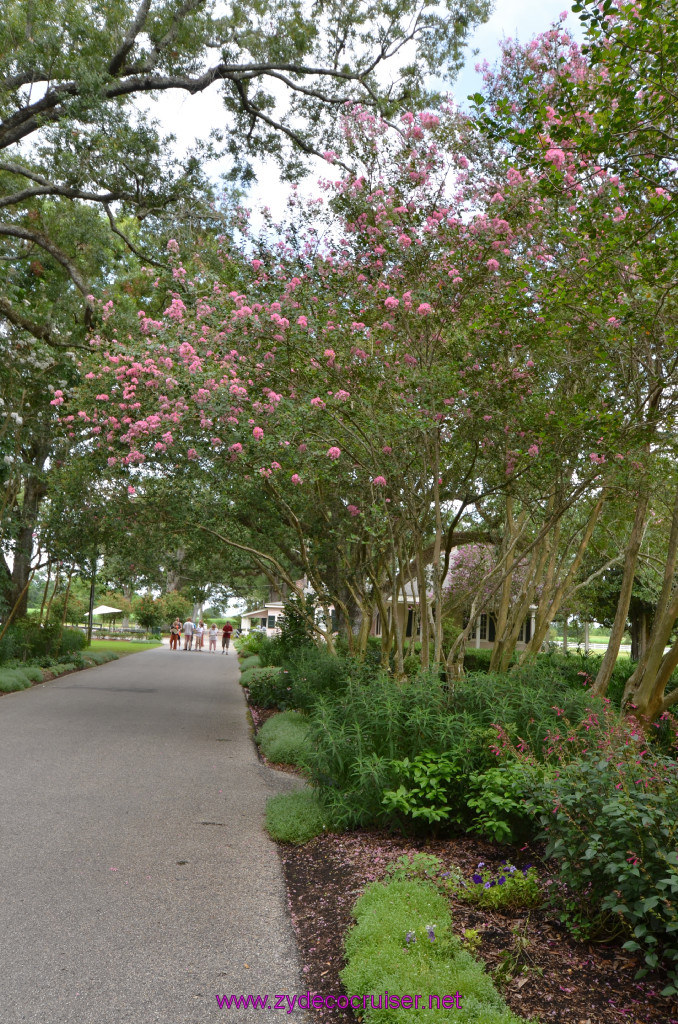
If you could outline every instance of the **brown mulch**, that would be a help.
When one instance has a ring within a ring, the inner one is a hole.
[[[461,935],[467,927],[480,933],[480,947],[473,952],[494,973],[514,951],[514,975],[498,985],[511,1009],[526,1019],[536,1015],[545,1024],[678,1024],[678,1000],[658,995],[667,982],[658,976],[635,982],[634,975],[641,963],[620,947],[621,943],[606,945],[575,942],[548,909],[520,910],[505,914],[476,908],[454,897],[450,898],[454,932]],[[293,924],[303,966],[304,988],[321,995],[338,995],[344,991],[338,974],[345,964],[343,953],[344,936],[352,924],[351,909],[368,883],[383,878],[387,866],[404,854],[423,852],[437,855],[446,867],[454,864],[469,878],[481,860],[491,872],[499,872],[501,862],[507,859],[520,868],[534,862],[543,881],[549,880],[535,850],[496,846],[469,835],[446,840],[400,838],[381,831],[361,831],[320,836],[300,848],[279,843]],[[314,1024],[353,1024],[361,1019],[351,1009],[311,1010]],[[271,714],[252,708],[255,727]]]

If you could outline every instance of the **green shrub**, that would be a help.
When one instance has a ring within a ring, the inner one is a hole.
[[[532,797],[533,810],[538,814],[547,848],[546,855],[555,859],[566,892],[555,895],[561,906],[561,920],[579,937],[588,937],[594,928],[598,934],[619,932],[620,926],[627,934],[625,948],[643,954],[646,966],[636,976],[640,977],[660,965],[667,969],[670,982],[663,994],[678,993],[678,762],[648,751],[644,736],[618,733],[610,735],[608,744],[579,752],[577,757],[543,780]]]
[[[575,719],[583,718],[590,699],[585,693],[572,690],[562,679],[535,680],[528,677],[469,676],[449,687],[432,672],[401,684],[382,674],[365,686],[350,677],[345,690],[335,696],[317,698],[310,711],[312,734],[311,776],[324,800],[344,826],[364,826],[375,824],[398,828],[403,819],[383,805],[383,793],[397,790],[401,784],[397,764],[406,758],[411,761],[428,751],[446,758],[455,765],[455,775],[463,780],[472,773],[483,773],[496,765],[497,735],[492,723],[502,722],[507,743],[522,737],[545,757],[544,741],[558,722],[558,707],[563,708]],[[477,815],[468,805],[468,785],[450,785],[447,793],[448,821],[470,824]]]
[[[265,757],[273,763],[284,763],[304,766],[307,762],[310,751],[309,738],[309,724],[307,718],[295,711],[285,711],[272,717],[266,721],[258,733],[256,739]]]
[[[44,675],[40,668],[36,666],[25,666],[22,670],[31,683],[39,683],[43,681]]]
[[[476,813],[468,830],[476,832],[498,843],[519,842],[529,837],[533,830],[533,820],[525,804],[526,774],[541,771],[538,767],[519,761],[507,762],[484,771],[471,773],[467,779],[470,795],[467,800],[467,807]]]
[[[31,681],[29,677],[23,670],[14,668],[2,668],[0,671],[0,692],[4,693],[15,692],[27,688],[31,685]]]
[[[28,617],[11,624],[0,644],[0,663],[4,664],[15,658],[23,661],[42,660],[60,654],[66,654],[82,649],[86,644],[85,634],[78,629],[62,628],[60,623],[51,622],[41,626],[36,619]]]
[[[287,794],[282,794],[269,798],[266,805],[265,826],[271,838],[279,842],[286,842],[298,845],[304,844],[325,831],[327,827],[327,817],[323,807],[314,791],[309,789],[303,789]]]
[[[288,687],[282,670],[276,667],[251,667],[241,674],[240,679],[241,685],[250,688],[250,702],[258,706],[267,707],[279,707],[278,698],[283,699]],[[283,708],[289,707],[289,699]]]
[[[291,694],[290,705],[301,710],[309,711],[320,696],[339,696],[345,692],[350,674],[357,676],[360,671],[356,663],[329,652],[325,646],[313,644],[302,647],[285,657],[282,663],[286,671]]]
[[[241,655],[245,656],[249,654],[257,654],[267,637],[265,630],[261,630],[254,628],[247,633],[236,638],[233,642],[239,656]]]
[[[407,822],[424,823],[429,827],[450,819],[451,808],[450,803],[452,786],[461,782],[457,765],[446,756],[428,750],[411,760],[407,758],[390,762],[390,768],[397,775],[398,789],[383,791],[382,804],[387,811]]]
[[[250,654],[240,660],[240,670],[243,672],[252,667],[261,667],[262,663],[258,655],[256,654]]]
[[[484,969],[452,934],[450,914],[445,900],[429,882],[417,880],[407,881],[396,880],[386,883],[373,882],[356,903],[353,912],[357,923],[348,933],[345,943],[347,965],[340,975],[347,994],[361,997],[360,1014],[365,1024],[405,1024],[410,1021],[432,1022],[451,1020],[465,1024],[517,1024],[520,1020],[507,1007]],[[391,997],[387,1009],[384,997],[385,990],[400,997],[422,995],[417,1008],[394,1006]],[[375,993],[374,998],[361,999],[364,993]]]

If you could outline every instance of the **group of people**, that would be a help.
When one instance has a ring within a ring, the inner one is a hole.
[[[182,624],[178,617],[174,621],[170,629],[170,649],[176,650],[180,649],[180,641],[182,633],[184,638],[183,650],[191,650],[202,651],[205,635],[209,638],[209,652],[216,653],[217,641],[220,631],[222,651],[228,654],[233,627],[230,622],[226,622],[221,630],[213,623],[208,629],[202,619],[196,623],[190,617]]]

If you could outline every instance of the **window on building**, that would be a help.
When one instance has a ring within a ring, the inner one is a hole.
[[[480,640],[487,640],[488,624],[488,615],[484,613],[480,615]]]
[[[261,617],[260,620],[260,624],[262,628],[266,628],[267,624],[267,617]]]
[[[268,628],[275,628],[276,623],[276,619],[275,615],[268,615],[268,617],[267,624]]]

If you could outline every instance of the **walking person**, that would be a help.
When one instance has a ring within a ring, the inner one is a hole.
[[[218,633],[218,629],[216,625],[212,624],[209,630],[209,651],[215,653],[216,653],[216,646]]]
[[[184,650],[190,650],[192,646],[194,624],[189,616],[183,625],[184,641]]]
[[[231,635],[233,631],[233,627],[231,623],[227,621],[224,625],[222,631],[222,653],[224,652],[228,655]]]
[[[176,617],[170,628],[170,649],[178,650],[178,648],[182,627],[179,618]]]

